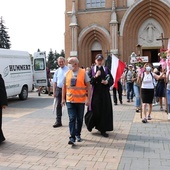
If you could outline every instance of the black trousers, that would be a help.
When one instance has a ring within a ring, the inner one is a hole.
[[[62,99],[62,88],[58,88],[57,86],[56,93],[56,100],[57,98],[56,102],[57,100],[56,114],[56,121],[57,123],[61,123],[62,111],[61,101]]]
[[[2,127],[2,108],[0,106],[0,143],[5,140],[5,138],[3,134]]]
[[[113,89],[113,99],[115,104],[117,104],[117,91],[118,93],[118,97],[120,102],[122,102],[122,86],[120,82],[118,80],[118,89],[114,88]]]

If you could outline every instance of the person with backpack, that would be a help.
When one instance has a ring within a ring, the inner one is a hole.
[[[137,82],[138,75],[139,73],[139,69],[135,68],[135,70],[132,77],[132,81],[134,82],[134,86],[133,86],[135,97],[135,102],[136,112],[139,112],[141,108],[141,104],[140,93],[140,83]]]
[[[152,65],[150,63],[146,63],[144,66],[144,72],[140,74],[139,73],[138,79],[140,79],[141,85],[141,91],[142,107],[142,113],[144,116],[144,118],[142,120],[143,123],[147,123],[147,120],[151,120],[152,105],[154,94],[154,77],[157,80],[161,79],[165,74],[165,72],[163,72],[159,75],[158,75],[153,72],[152,71]],[[148,114],[146,112],[147,103],[149,105]],[[139,80],[138,81],[139,83]]]

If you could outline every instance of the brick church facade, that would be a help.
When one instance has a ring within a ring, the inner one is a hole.
[[[160,48],[165,47],[166,49],[168,41],[166,40],[160,40],[163,38],[170,38],[170,0],[65,0],[66,4],[65,17],[65,51],[66,57],[72,56],[76,56],[80,59],[80,64],[86,67],[91,65],[94,61],[96,54],[102,53],[106,60],[108,55],[112,53],[114,54],[123,61],[129,63],[130,56],[134,51],[137,55],[148,56],[150,62],[155,62],[159,61],[158,53]]]

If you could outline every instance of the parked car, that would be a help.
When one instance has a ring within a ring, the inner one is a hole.
[[[51,75],[50,86],[51,84],[50,89],[50,93],[53,93],[53,77],[56,70],[52,70],[50,71]],[[44,88],[43,86],[41,93],[44,94],[48,94],[48,87],[46,85]]]

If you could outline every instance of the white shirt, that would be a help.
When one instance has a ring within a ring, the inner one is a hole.
[[[62,69],[61,67],[57,69],[55,73],[53,78],[53,82],[57,84],[57,87],[62,88],[64,81],[64,79],[66,72],[70,69],[66,66],[65,65]]]
[[[147,74],[145,71],[141,76],[141,79],[143,79],[142,82],[141,88],[146,89],[154,89],[154,75],[156,74],[152,73]]]

